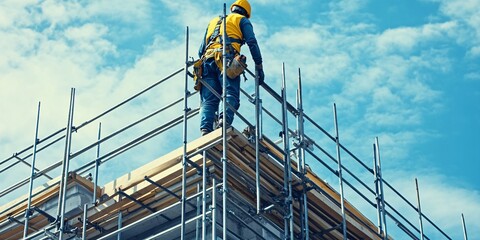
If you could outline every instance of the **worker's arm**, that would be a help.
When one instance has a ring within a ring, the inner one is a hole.
[[[253,29],[253,27],[250,21],[246,18],[247,17],[241,19],[240,26],[245,41],[248,46],[249,46],[250,52],[255,63],[255,74],[258,78],[258,82],[261,86],[262,85],[264,81],[264,74],[262,62],[262,58],[261,54]]]
[[[262,63],[262,58],[260,50],[254,33],[252,24],[251,23],[248,19],[249,18],[244,17],[240,22],[240,26],[245,42],[248,46],[253,59],[256,65],[261,65]]]

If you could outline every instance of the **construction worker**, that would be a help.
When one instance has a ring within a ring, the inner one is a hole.
[[[249,19],[251,16],[251,8],[250,3],[246,0],[237,0],[230,7],[231,14],[226,17],[226,31],[227,39],[226,43],[227,61],[231,61],[233,58],[246,60],[244,56],[240,54],[240,49],[242,45],[246,43],[250,50],[251,55],[255,64],[255,70],[260,84],[263,84],[264,78],[261,53],[254,34],[253,27]],[[223,44],[222,40],[223,28],[223,21],[221,17],[217,17],[211,20],[206,30],[205,35],[199,50],[199,57],[203,60],[201,77],[205,83],[212,87],[217,93],[222,94],[223,76],[223,63],[222,54]],[[200,87],[201,105],[201,121],[200,126],[201,134],[204,135],[210,132],[214,129],[215,115],[219,105],[220,99],[216,96],[206,87]],[[232,76],[227,69],[226,92],[226,102],[238,111],[240,104],[240,72],[238,76]],[[226,116],[226,123],[228,127],[232,124],[234,117],[234,112],[227,107]],[[217,127],[222,127],[225,118],[221,112],[218,117],[218,122]]]

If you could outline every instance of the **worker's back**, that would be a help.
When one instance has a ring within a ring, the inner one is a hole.
[[[226,29],[227,35],[229,39],[226,44],[231,43],[232,47],[238,52],[240,52],[241,44],[243,40],[243,35],[240,26],[240,21],[246,17],[237,13],[232,13],[227,16],[226,21],[227,22]],[[214,37],[206,49],[222,49],[222,44],[220,40],[223,35],[223,20],[219,26],[220,17],[216,17],[210,21],[207,31],[205,42],[209,44],[209,41],[212,36]],[[218,32],[216,32],[216,27],[219,27]]]

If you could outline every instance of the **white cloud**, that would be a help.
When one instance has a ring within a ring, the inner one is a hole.
[[[480,46],[475,46],[471,48],[467,53],[468,56],[472,58],[476,58],[480,56]]]
[[[256,3],[258,2],[259,4],[268,5],[280,5],[289,3],[296,2],[295,0],[258,0],[254,2]],[[253,2],[252,0],[252,2],[251,5]]]
[[[90,17],[82,10],[82,6],[69,3],[45,1],[41,7],[43,11],[18,11],[18,19],[29,19],[28,14],[34,15],[33,19],[45,19],[43,21],[53,21],[51,25],[66,24],[63,28],[51,27],[47,31],[35,28],[25,28],[36,24],[32,22],[17,26],[18,22],[9,22],[9,26],[1,30],[3,35],[0,41],[5,58],[0,61],[1,76],[0,81],[4,87],[0,89],[1,108],[2,116],[0,127],[3,142],[15,142],[24,144],[2,148],[2,156],[7,156],[18,147],[26,146],[30,142],[31,134],[19,134],[24,129],[33,129],[33,119],[38,101],[42,102],[41,126],[40,135],[62,128],[66,121],[69,91],[70,87],[77,87],[77,98],[86,102],[95,102],[93,105],[82,105],[82,101],[78,102],[76,117],[76,124],[103,111],[115,103],[148,85],[148,81],[138,83],[148,77],[150,82],[157,80],[167,72],[174,69],[159,68],[158,65],[167,65],[168,59],[164,57],[152,56],[164,62],[155,61],[132,74],[124,76],[125,72],[129,73],[128,66],[117,65],[112,67],[108,66],[107,59],[118,56],[116,44],[108,40],[111,29],[102,23],[102,17],[85,24],[74,23],[66,26],[75,19],[86,19]],[[143,2],[137,2],[139,7],[122,5],[122,13],[117,19],[138,19],[142,17],[135,13],[145,12],[147,5]],[[106,8],[96,4],[102,4],[96,1],[90,8],[95,15],[101,15],[100,11],[104,11],[115,7]],[[162,54],[172,55],[173,49],[168,49],[169,53]],[[140,57],[138,61],[146,61],[146,57]],[[183,59],[178,66],[183,66]],[[145,64],[138,64],[136,68]],[[26,118],[18,116],[31,116]],[[28,3],[20,7],[26,7]],[[0,11],[7,9],[2,7]]]
[[[417,29],[413,28],[402,28],[398,29],[390,29],[386,31],[379,37],[378,42],[378,49],[381,51],[398,50],[408,51],[412,49],[417,43],[418,33]]]
[[[458,42],[462,45],[466,45],[470,50],[470,54],[473,54],[474,57],[478,57],[478,54],[476,54],[478,46],[480,46],[480,15],[477,13],[480,12],[480,2],[473,0],[430,0],[432,1],[440,3],[440,11],[446,16],[451,18],[455,21],[457,21],[460,26],[459,28],[452,37],[456,38]]]
[[[0,59],[0,108],[1,116],[0,133],[2,145],[0,156],[10,156],[11,152],[32,142],[34,120],[37,101],[42,101],[41,136],[65,126],[70,87],[77,87],[76,124],[82,123],[181,67],[184,62],[184,26],[189,25],[191,31],[190,54],[195,56],[198,44],[211,17],[218,15],[216,3],[192,1],[188,4],[165,0],[160,3],[163,7],[153,6],[147,1],[124,2],[96,1],[86,3],[53,1],[45,1],[37,5],[35,1],[3,1],[0,5],[0,47],[4,57]],[[387,165],[399,168],[411,163],[412,146],[424,139],[437,137],[439,133],[417,127],[431,111],[433,104],[443,94],[435,89],[435,80],[423,70],[446,73],[452,70],[450,66],[454,60],[449,59],[446,50],[429,48],[439,42],[449,45],[454,36],[465,40],[464,22],[474,29],[478,20],[476,15],[464,7],[475,9],[479,4],[469,0],[461,7],[444,3],[444,13],[456,18],[443,23],[431,23],[416,27],[401,27],[375,33],[375,26],[366,21],[345,24],[351,15],[364,7],[365,1],[338,1],[330,5],[333,25],[313,23],[306,20],[299,26],[287,26],[271,27],[271,22],[255,17],[255,28],[265,61],[266,82],[278,91],[282,60],[286,61],[289,86],[293,96],[298,66],[302,69],[304,90],[308,96],[304,105],[310,117],[331,123],[331,103],[336,102],[339,109],[342,126],[342,141],[362,156],[371,156],[371,143],[374,135],[380,136],[383,158],[392,160]],[[437,220],[452,218],[458,215],[458,211],[478,213],[478,192],[467,195],[468,189],[449,184],[439,176],[432,176],[432,180],[421,179],[426,211]],[[183,87],[183,73],[122,110],[129,114],[115,113],[104,122],[105,135],[181,96]],[[138,28],[148,32],[151,38],[138,50],[131,50],[134,57],[126,63],[118,63],[124,56],[125,46],[120,46],[117,36],[134,37],[139,33]],[[464,200],[454,208],[436,211],[442,208],[441,203],[428,204],[436,199],[448,197],[442,188],[454,193],[453,201],[463,196],[472,203],[470,209]],[[414,174],[389,175],[405,191],[411,191],[411,183],[399,180],[412,178]],[[96,126],[91,126],[87,137],[75,138],[76,149],[95,138]],[[164,120],[180,112],[182,107],[175,107],[175,113],[147,123],[148,127],[157,126]],[[472,58],[478,57],[478,44],[467,44]],[[164,146],[171,142],[159,140],[160,144],[149,148],[153,154],[161,151],[158,146]],[[472,72],[466,78],[478,79],[478,73]],[[476,216],[467,216],[468,221],[477,222]],[[257,4],[271,4],[270,0],[263,0]],[[341,21],[343,28],[334,29]],[[198,98],[193,97],[191,104],[195,104]],[[131,159],[128,164],[140,163]],[[251,81],[242,86],[252,86]]]
[[[178,27],[181,27],[178,32],[185,32],[180,29],[185,29],[186,26],[189,26],[191,33],[192,39],[198,39],[195,43],[195,47],[199,46],[201,38],[203,38],[204,32],[207,26],[211,19],[221,14],[223,10],[220,4],[215,4],[211,2],[201,2],[193,1],[187,4],[183,2],[164,0],[162,2],[166,8],[168,8],[171,12],[170,14],[173,21]],[[229,13],[227,5],[227,14]],[[219,6],[215,7],[212,6]]]
[[[389,88],[383,87],[378,87],[380,88],[375,88],[373,94],[373,106],[378,109],[379,108],[387,108],[395,106],[401,105],[401,100],[399,96],[393,93],[392,92]]]
[[[31,0],[16,1],[14,0],[5,0],[7,1],[2,1],[0,4],[0,28],[5,28],[17,23],[28,20],[22,17],[26,14],[28,14],[28,10],[24,8],[26,6],[34,3],[37,1]]]
[[[68,40],[81,41],[81,40],[85,41],[94,40],[98,38],[102,37],[107,33],[108,29],[106,26],[104,26],[96,24],[86,24],[80,27],[75,27],[69,28],[65,30],[65,35]]]
[[[339,12],[337,13],[341,14],[355,13],[364,6],[367,2],[368,1],[362,0],[343,0],[339,1],[336,1],[329,3],[330,9],[332,9],[332,11]]]
[[[466,79],[475,81],[479,81],[480,79],[480,73],[478,72],[469,72],[471,73],[467,73],[465,76]]]
[[[53,1],[45,1],[38,5],[28,6],[33,9],[38,8],[39,14],[41,14],[42,20],[48,22],[54,27],[60,26],[71,23],[75,21],[88,21],[92,19],[92,17],[100,17],[123,22],[129,24],[135,25],[140,28],[150,27],[148,24],[151,17],[151,6],[148,1],[143,0],[131,2],[119,1],[110,1],[102,0],[90,2],[68,2],[55,0]]]
[[[480,9],[480,3],[475,0],[453,0],[449,1],[443,0],[436,0],[441,3],[441,10],[447,15],[462,19],[478,30],[479,29],[478,20],[478,12]]]
[[[405,88],[405,93],[406,91],[407,97],[409,96],[413,97],[411,98],[412,104],[423,104],[432,102],[434,99],[438,99],[439,95],[440,95],[439,92],[434,90],[430,87],[423,83],[418,81],[413,81],[407,85]]]
[[[105,16],[112,19],[117,19],[123,22],[131,24],[141,28],[153,25],[155,25],[152,21],[152,11],[153,5],[150,1],[146,0],[129,1],[115,0],[98,0],[96,1],[88,2],[88,5],[86,6],[86,10],[89,15],[86,16],[87,19],[93,16]]]
[[[421,201],[422,212],[434,222],[438,226],[451,236],[458,235],[452,233],[457,233],[461,232],[461,214],[464,213],[466,219],[467,227],[470,236],[474,236],[480,234],[479,229],[475,227],[480,220],[480,193],[468,187],[460,185],[455,181],[455,177],[448,177],[437,174],[435,171],[425,169],[411,172],[389,172],[388,174],[392,180],[388,181],[409,200],[416,207],[417,201],[414,178],[418,178]],[[424,225],[425,229],[431,238],[437,238],[442,235],[424,220]],[[406,213],[409,219],[418,219],[415,212],[405,206],[401,212]],[[385,197],[400,205],[400,201],[393,198],[394,194],[391,192]]]
[[[312,27],[306,28],[297,28],[287,27],[280,32],[272,34],[269,40],[272,47],[282,49],[288,48],[289,49],[293,49],[297,51],[310,51],[319,47],[321,42],[319,31],[322,31],[321,27],[317,25],[313,25]]]
[[[59,4],[59,2],[55,1],[44,1],[41,5],[42,17],[54,26],[58,24],[62,25],[70,22],[73,18],[77,17],[79,13],[83,12],[82,6],[77,2],[64,2],[63,4]]]
[[[420,27],[403,27],[391,29],[388,29],[379,36],[376,44],[377,46],[377,50],[383,53],[398,52],[402,52],[409,53],[413,50],[419,45],[427,41],[438,39],[445,35],[445,36],[452,35],[452,30],[453,32],[458,25],[454,22],[445,22],[447,23],[433,24],[427,24]]]

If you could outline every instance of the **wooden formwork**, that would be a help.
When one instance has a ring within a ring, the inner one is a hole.
[[[182,169],[183,147],[181,147],[159,158],[108,183],[99,192],[103,200],[95,206],[91,206],[88,210],[88,222],[96,224],[97,228],[90,227],[87,232],[88,238],[97,238],[117,229],[117,217],[119,212],[125,213],[123,217],[123,225],[127,226],[152,213],[152,212],[131,200],[122,196],[119,191],[129,195],[155,211],[161,210],[179,202],[182,188]],[[308,170],[306,176],[309,180],[310,185],[315,184],[316,188],[307,190],[310,239],[343,239],[340,229],[327,231],[336,227],[341,223],[340,195],[312,171]],[[256,207],[255,176],[255,145],[248,141],[247,137],[234,128],[228,128],[227,133],[228,189],[234,192],[230,197],[239,196],[251,206]],[[283,229],[283,212],[281,202],[274,200],[282,197],[283,177],[283,166],[284,152],[264,137],[261,143],[262,149],[260,158],[262,206],[275,205],[272,209],[262,213],[264,218]],[[204,150],[208,152],[206,163],[210,180],[213,176],[221,180],[223,168],[221,163],[222,149],[222,132],[220,128],[209,134],[188,143],[186,151],[190,161],[197,166],[202,167],[203,163],[202,154]],[[376,232],[376,226],[351,204],[345,200],[347,228],[349,239],[381,239]],[[202,176],[196,168],[190,165],[187,170],[187,197],[198,193],[197,185],[202,182]],[[38,204],[58,195],[58,186],[46,191],[35,198],[34,202]],[[293,202],[295,225],[294,230],[297,235],[300,231],[300,207],[297,201]],[[0,239],[13,239],[23,232],[23,226],[19,226],[6,233],[0,233]],[[302,191],[305,186],[298,175],[293,175],[292,184],[294,191],[298,193]],[[22,204],[5,215],[0,216],[0,222],[5,221],[9,215],[25,212],[26,204]],[[37,229],[47,226],[48,222],[35,219],[31,219],[31,226]],[[92,183],[76,175],[73,180],[85,185],[93,190]],[[168,189],[178,196],[170,194],[145,180],[145,177]],[[82,223],[77,219],[83,217],[80,215],[70,218],[70,224],[80,228]],[[161,224],[166,224],[174,217],[171,213],[167,213],[159,220]],[[187,205],[185,210],[190,213],[195,208]],[[292,160],[292,169],[297,170],[296,163]],[[212,186],[209,180],[207,188]]]

